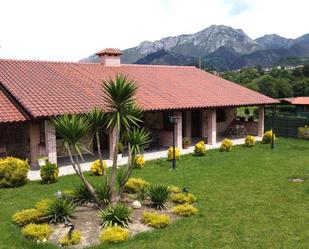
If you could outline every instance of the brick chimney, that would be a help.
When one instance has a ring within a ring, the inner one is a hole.
[[[112,48],[107,48],[101,51],[96,53],[97,56],[99,56],[99,62],[104,65],[109,66],[120,66],[121,64],[120,60],[120,56],[123,54],[121,50],[120,49]]]

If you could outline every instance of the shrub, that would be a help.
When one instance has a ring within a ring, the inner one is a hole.
[[[145,164],[145,160],[143,155],[137,155],[136,157],[135,155],[134,161],[134,165],[135,167],[140,169],[143,168]]]
[[[91,171],[93,175],[101,176],[105,173],[103,172],[107,173],[107,166],[105,161],[103,160],[102,159],[103,169],[102,169],[100,164],[100,160],[98,159],[99,160],[95,160],[92,164],[90,168],[90,172]]]
[[[188,203],[194,203],[196,201],[196,197],[192,194],[188,193],[189,194],[183,193],[179,193],[177,194],[172,194],[170,198],[171,198],[171,202],[172,201],[175,203],[181,203],[179,204]]]
[[[35,206],[36,210],[37,210],[43,214],[41,215],[46,215],[47,213],[47,211],[49,207],[53,201],[54,200],[48,199],[43,199],[39,201],[38,201]]]
[[[128,227],[128,225],[131,220],[130,216],[132,212],[132,210],[124,204],[119,203],[117,204],[109,207],[104,210],[100,210],[99,213],[100,218],[101,216],[102,222],[102,227],[105,228],[109,226],[113,226],[116,225],[124,227]]]
[[[29,165],[27,161],[12,157],[7,157],[3,159],[0,159],[0,187],[17,187],[22,185],[26,182],[27,176],[29,169]]]
[[[155,228],[163,228],[167,226],[171,221],[169,216],[164,214],[158,214],[154,212],[149,212],[145,211],[144,213],[143,211],[142,221],[143,223]]]
[[[274,132],[274,135],[272,130],[271,130],[267,131],[266,131],[263,136],[262,141],[262,143],[267,144],[271,143],[272,137],[272,133],[275,141],[276,137]]]
[[[77,200],[75,200],[75,198],[74,194],[75,194],[74,190],[70,189],[64,189],[62,192],[62,198],[68,200],[66,201],[70,201],[77,202]]]
[[[171,161],[172,159],[173,161],[173,148],[172,146],[170,147],[169,148],[167,152],[167,160]],[[175,159],[178,160],[180,159],[180,151],[176,146],[175,148]]]
[[[71,202],[65,199],[61,198],[62,199],[55,199],[49,206],[47,210],[47,216],[51,223],[63,223],[69,221],[72,216],[75,209],[75,205]]]
[[[229,139],[224,139],[221,143],[219,150],[222,152],[230,152],[232,149],[233,144],[231,140]]]
[[[182,191],[176,186],[168,186],[168,189],[169,193],[179,193]]]
[[[120,141],[118,144],[118,154],[122,154],[124,150],[124,147],[122,143]]]
[[[79,204],[88,203],[86,202],[91,202],[93,201],[93,197],[87,188],[84,184],[80,184],[78,185],[77,185],[73,192],[74,200],[75,203]]]
[[[23,228],[22,229],[21,231],[22,235],[28,238],[36,240],[42,241],[45,239],[47,240],[50,236],[52,233],[52,229],[49,225],[45,224],[29,224]]]
[[[156,185],[158,186],[150,186],[148,190],[148,195],[154,207],[158,209],[164,209],[165,207],[165,203],[167,202],[169,195],[168,187],[160,185]]]
[[[128,229],[117,226],[113,226],[115,227],[108,227],[102,230],[100,236],[100,238],[101,242],[116,243],[118,243],[127,240],[129,237],[129,231]]]
[[[25,209],[15,213],[12,217],[13,222],[18,225],[21,226],[28,225],[26,224],[34,223],[38,222],[43,215],[39,210],[32,208],[30,209]]]
[[[302,139],[309,139],[309,126],[305,125],[304,127],[299,127],[298,130],[298,137]]]
[[[245,143],[246,147],[253,147],[255,145],[256,141],[255,137],[251,135],[248,135],[245,139]]]
[[[184,204],[175,206],[172,210],[173,213],[180,216],[188,216],[196,214],[198,211],[198,209],[191,205],[187,203]]]
[[[137,193],[140,189],[144,187],[148,187],[150,184],[146,181],[140,178],[129,178],[125,185],[125,191],[129,193]]]
[[[58,241],[58,243],[62,246],[68,246],[75,245],[79,244],[79,243],[81,239],[81,232],[77,230],[74,230],[71,235],[71,238],[69,239],[68,235],[67,235]]]
[[[40,175],[43,182],[48,184],[56,182],[59,174],[59,170],[57,165],[49,162],[47,161],[45,165],[41,167],[40,171]]]
[[[206,153],[206,147],[204,141],[199,141],[201,142],[198,142],[195,146],[194,152],[196,156],[204,156]]]

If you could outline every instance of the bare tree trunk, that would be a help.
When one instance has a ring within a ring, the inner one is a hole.
[[[126,168],[125,175],[120,184],[119,191],[118,193],[120,197],[123,197],[123,194],[126,182],[127,182],[131,174],[133,166],[133,156],[131,152],[130,144],[128,144],[128,160]]]
[[[109,193],[110,201],[112,204],[116,202],[117,200],[115,184],[117,171],[117,163],[118,151],[118,147],[120,132],[119,128],[116,125],[115,128],[115,145],[113,153],[113,159],[112,170],[109,182]]]
[[[82,171],[78,157],[78,155],[76,155],[75,158],[76,163],[79,171],[80,173],[80,178],[93,197],[96,203],[99,203],[100,201],[96,193],[96,191],[92,185],[88,182],[84,175]]]
[[[87,181],[82,172],[79,161],[77,154],[75,157],[75,161],[73,158],[72,153],[70,148],[71,147],[67,145],[66,147],[68,151],[71,163],[76,173],[80,178],[83,183],[89,191],[94,198],[97,204],[98,203],[100,202],[98,197],[96,193],[96,191],[91,184]],[[76,164],[75,162],[76,160]],[[76,166],[77,164],[77,168]]]
[[[104,176],[106,176],[106,172],[103,165],[103,160],[101,152],[101,147],[100,142],[99,133],[100,132],[96,131],[96,137],[97,143],[98,155],[100,163],[100,166],[102,170]]]

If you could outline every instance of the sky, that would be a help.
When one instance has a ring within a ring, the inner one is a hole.
[[[123,49],[136,46],[144,40],[154,41],[167,36],[194,33],[214,24],[221,24],[241,29],[254,39],[265,34],[275,33],[290,38],[295,38],[309,32],[309,21],[307,13],[309,8],[309,0],[175,0],[29,0],[0,0],[0,58],[46,60],[69,61],[77,61],[107,47],[113,47]]]

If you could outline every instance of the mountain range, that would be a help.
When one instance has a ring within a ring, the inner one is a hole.
[[[279,64],[284,61],[290,64],[296,61],[298,63],[309,58],[309,33],[295,39],[290,39],[274,34],[265,35],[254,40],[249,37],[243,30],[221,25],[213,25],[194,34],[187,34],[176,36],[166,37],[153,42],[149,41],[144,41],[135,47],[123,50],[122,63],[149,64],[178,65],[196,65],[201,64],[203,68],[211,68],[222,71],[239,69],[245,67],[254,67],[256,66],[269,67]],[[80,61],[85,61],[98,62],[97,55],[92,55]]]

